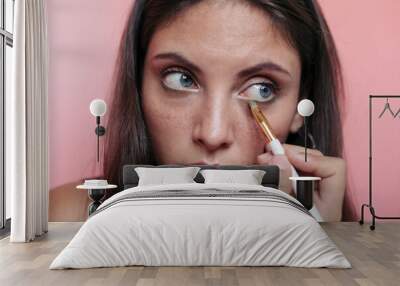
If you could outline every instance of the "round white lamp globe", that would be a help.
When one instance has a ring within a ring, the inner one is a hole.
[[[301,116],[306,117],[312,115],[314,111],[314,105],[312,101],[308,99],[302,99],[298,104],[297,108],[298,112]]]
[[[96,100],[92,100],[90,104],[90,111],[92,115],[97,117],[98,116],[104,116],[105,112],[106,114],[107,106],[104,100],[98,99],[94,99]]]

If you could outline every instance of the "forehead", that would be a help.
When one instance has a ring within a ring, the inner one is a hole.
[[[220,64],[234,68],[235,65],[248,65],[255,64],[262,60],[271,60],[290,70],[299,69],[300,64],[297,52],[286,40],[278,29],[272,23],[270,18],[266,12],[243,1],[203,1],[186,9],[156,30],[149,44],[147,55],[151,57],[159,53],[172,51],[180,53],[189,58],[201,60],[202,64],[206,66],[210,64],[214,66]]]

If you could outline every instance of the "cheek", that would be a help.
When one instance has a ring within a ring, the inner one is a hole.
[[[155,98],[157,96],[144,96],[143,105],[147,127],[150,135],[154,154],[160,164],[180,163],[182,158],[183,158],[181,150],[190,148],[191,126],[189,114],[185,112],[176,112],[173,108],[168,108]]]
[[[243,149],[247,152],[252,152],[256,156],[265,152],[266,139],[263,133],[258,124],[252,115],[250,110],[248,110],[247,122],[248,122],[247,126],[243,128],[238,138],[246,142],[242,145],[245,145]]]
[[[146,113],[145,118],[151,133],[161,137],[164,133],[166,137],[171,137],[171,135],[184,134],[189,136],[191,127],[190,114],[185,112],[177,112],[176,110],[163,108],[166,107],[159,103],[151,103],[144,108]]]
[[[242,164],[257,164],[257,156],[265,152],[265,148],[266,140],[261,130],[253,116],[250,109],[247,104],[245,105],[241,102],[239,102],[240,107],[231,112],[231,121],[233,124],[234,142],[234,146],[235,151],[239,156]]]
[[[153,139],[162,142],[167,143],[169,138],[177,138],[181,139],[183,135],[190,136],[191,124],[190,109],[180,109],[161,100],[157,94],[158,93],[144,93],[143,100],[143,108],[147,125],[150,133]]]

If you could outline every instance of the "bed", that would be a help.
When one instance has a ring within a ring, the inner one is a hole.
[[[124,190],[103,202],[96,212],[89,218],[70,242],[50,265],[50,269],[110,267],[138,265],[151,266],[272,266],[350,268],[350,264],[343,254],[330,239],[310,213],[294,198],[279,190],[279,168],[275,166],[193,166],[203,170],[221,169],[226,170],[260,170],[264,172],[260,185],[231,183],[204,182],[204,174],[198,172],[191,183],[179,183],[139,185],[138,169],[175,169],[183,167],[178,165],[157,166],[139,165],[128,165],[123,168]]]

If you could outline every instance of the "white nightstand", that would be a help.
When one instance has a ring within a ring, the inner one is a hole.
[[[107,188],[108,189],[112,189],[117,188],[117,185],[113,185],[95,186],[82,184],[76,187],[78,189],[84,189],[88,191],[88,195],[92,202],[88,207],[88,212],[89,216],[99,207],[101,203],[101,199],[103,198],[106,193]]]

